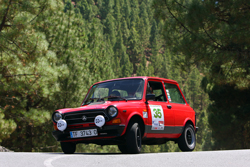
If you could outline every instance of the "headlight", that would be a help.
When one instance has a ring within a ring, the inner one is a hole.
[[[54,114],[52,118],[54,122],[58,122],[61,118],[62,120],[62,114],[58,112],[54,113]]]
[[[112,106],[108,108],[108,113],[111,117],[115,117],[117,115],[118,111],[116,107]]]

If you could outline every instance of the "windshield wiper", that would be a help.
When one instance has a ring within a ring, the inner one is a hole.
[[[87,105],[94,102],[94,100],[98,99],[97,100],[96,102],[103,101],[105,101],[105,98],[112,99],[117,99],[118,98],[126,101],[127,103],[127,99],[125,98],[120,97],[122,96],[105,96],[107,97],[97,98],[90,98],[83,103],[83,105]]]
[[[87,105],[94,102],[94,100],[98,99],[97,102],[99,101],[99,99],[102,100],[103,99],[103,101],[105,100],[103,98],[90,98],[88,99],[83,103],[83,105]],[[88,101],[89,101],[89,102]],[[88,102],[88,103],[87,102]]]
[[[107,97],[103,97],[102,99],[106,98],[110,99],[114,99],[118,98],[126,101],[127,103],[127,99],[120,96],[105,96]]]

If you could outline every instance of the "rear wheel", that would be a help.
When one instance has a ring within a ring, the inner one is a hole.
[[[73,154],[75,152],[76,148],[76,144],[75,143],[67,142],[61,142],[61,146],[62,150],[65,154]]]
[[[141,131],[138,123],[137,122],[133,122],[129,124],[127,131],[126,137],[127,141],[126,139],[126,144],[127,148],[126,148],[128,152],[129,153],[133,154],[140,153],[141,149],[142,139],[141,135]]]
[[[184,129],[183,133],[182,134],[178,140],[178,144],[179,148],[183,151],[193,151],[196,145],[196,141],[195,132],[193,126],[191,124],[187,124]]]

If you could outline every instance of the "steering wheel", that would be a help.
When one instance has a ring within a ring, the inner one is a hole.
[[[158,101],[162,101],[161,96],[162,98],[163,94],[160,95],[155,97],[155,100]]]

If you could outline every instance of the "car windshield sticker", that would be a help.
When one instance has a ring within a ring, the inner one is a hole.
[[[170,94],[168,89],[166,91],[167,93],[168,99],[171,103],[171,99]]]
[[[148,118],[148,114],[147,111],[143,111],[143,118]]]
[[[150,109],[151,109],[152,121],[152,130],[164,130],[164,115],[163,110],[161,105],[149,105]]]

